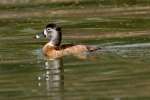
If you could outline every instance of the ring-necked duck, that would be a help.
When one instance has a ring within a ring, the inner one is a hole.
[[[67,55],[77,55],[85,52],[89,52],[94,51],[99,49],[101,48],[91,47],[93,46],[81,45],[71,45],[73,44],[59,45],[61,44],[62,36],[61,27],[60,27],[55,24],[51,23],[52,24],[48,24],[44,30],[43,32],[36,34],[36,38],[40,38],[41,36],[45,36],[43,37],[48,38],[49,42],[44,45],[43,49],[42,49],[45,56],[52,58],[57,58]]]

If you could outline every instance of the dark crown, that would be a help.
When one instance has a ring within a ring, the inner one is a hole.
[[[49,24],[45,27],[48,28],[56,28],[58,26],[56,24],[52,23],[50,24]]]
[[[52,29],[57,28],[55,29],[59,32],[61,32],[61,27],[60,27],[53,23],[49,24],[45,27],[48,28],[54,28]]]

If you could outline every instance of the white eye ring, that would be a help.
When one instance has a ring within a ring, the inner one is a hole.
[[[47,28],[47,31],[50,31],[51,29],[52,28]]]

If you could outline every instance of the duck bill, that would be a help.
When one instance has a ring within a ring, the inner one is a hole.
[[[45,37],[44,32],[39,32],[41,33],[37,33],[35,37],[37,39],[42,38],[40,37]]]

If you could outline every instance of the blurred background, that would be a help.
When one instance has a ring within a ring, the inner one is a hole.
[[[150,100],[150,61],[149,63],[150,55],[150,0],[0,0],[0,100],[41,100]],[[42,31],[48,23],[56,23],[62,27],[63,37],[62,44],[66,43],[83,44],[101,47],[102,50],[87,55],[86,59],[79,59],[72,56],[68,56],[61,59],[48,60],[43,57],[41,49],[47,41],[46,39],[35,40],[34,38],[35,34]]]
[[[29,0],[1,0],[0,3],[0,12],[1,14],[0,19],[1,31],[5,31],[3,35],[7,32],[9,34],[10,34],[9,30],[14,28],[18,30],[10,30],[13,31],[24,31],[29,28],[36,31],[36,30],[40,30],[48,23],[53,22],[58,23],[63,26],[64,30],[68,30],[64,32],[66,33],[70,33],[74,34],[76,33],[80,35],[81,32],[91,36],[92,34],[101,35],[99,38],[103,37],[107,37],[111,36],[115,37],[136,35],[143,35],[147,34],[147,31],[149,31],[149,18],[150,10],[149,12],[150,6],[149,8],[150,3],[149,0],[125,0],[127,1],[121,0],[33,0],[35,1]],[[28,33],[30,32],[26,32],[26,36]],[[78,28],[78,30],[76,29],[74,28]],[[7,31],[4,30],[7,29]]]

